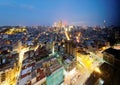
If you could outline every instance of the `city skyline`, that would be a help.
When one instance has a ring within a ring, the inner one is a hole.
[[[36,1],[28,0],[1,0],[0,7],[1,12],[0,15],[0,26],[7,25],[51,25],[55,22],[61,20],[64,22],[68,23],[66,24],[81,25],[101,25],[101,26],[103,25],[103,21],[106,20],[106,24],[109,25],[119,25],[119,13],[120,15],[119,8],[119,1],[117,0],[111,0],[107,1],[103,0],[94,0],[90,1],[86,0],[60,0],[58,1],[54,0],[50,1],[44,0],[34,0]]]

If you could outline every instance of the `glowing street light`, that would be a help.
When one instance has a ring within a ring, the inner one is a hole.
[[[101,74],[101,72],[99,68],[97,67],[93,70],[96,72]]]

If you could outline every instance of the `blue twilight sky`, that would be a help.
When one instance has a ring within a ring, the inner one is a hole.
[[[119,5],[120,1],[118,0],[0,0],[0,25],[51,25],[56,21],[63,20],[63,21],[68,23],[69,24],[89,25],[103,25],[103,21],[106,20],[106,24],[109,25],[119,25],[119,21],[120,19],[119,14],[120,16]]]

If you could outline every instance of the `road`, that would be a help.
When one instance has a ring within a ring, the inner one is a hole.
[[[63,84],[64,85],[83,85],[85,82],[89,77],[93,71],[97,68],[104,62],[102,57],[100,57],[95,54],[91,52],[90,55],[91,57],[92,55],[92,61],[93,61],[91,65],[90,64],[90,68],[87,67],[85,63],[85,62],[79,60],[79,62],[83,63],[82,64],[78,63],[77,64],[79,64],[79,68],[77,65],[76,66],[74,69],[76,70],[67,73],[65,76],[65,80]],[[90,56],[89,58],[91,58]],[[71,74],[72,72],[72,76]],[[85,65],[82,65],[83,64]]]

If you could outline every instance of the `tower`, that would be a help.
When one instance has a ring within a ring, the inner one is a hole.
[[[62,20],[61,20],[58,22],[59,24],[60,29],[62,26]]]
[[[104,20],[104,24],[103,28],[106,28],[106,20]]]

